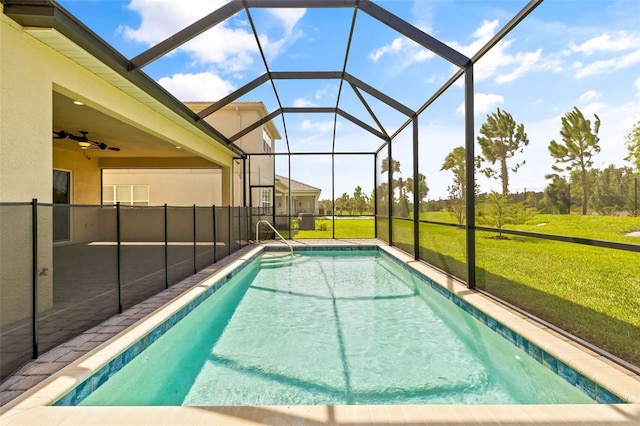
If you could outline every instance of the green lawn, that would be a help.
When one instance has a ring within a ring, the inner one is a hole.
[[[375,238],[374,228],[375,222],[373,218],[341,218],[335,220],[335,238]],[[322,224],[326,225],[326,230],[306,231],[293,231],[293,238],[297,239],[322,238],[332,238],[333,222],[331,219],[316,219],[316,229],[320,229]]]
[[[507,239],[495,239],[496,233],[477,232],[476,239],[477,286],[482,288],[640,367],[640,267],[640,253],[510,235]],[[640,218],[563,215],[536,215],[523,225],[509,226],[510,228],[535,232],[640,244],[640,237],[625,237],[626,233],[640,229]],[[452,227],[422,223],[420,231],[420,258],[461,278],[465,278],[466,231]],[[336,219],[336,238],[359,238],[374,237],[374,219]],[[412,248],[413,235],[412,222],[395,220],[394,225],[394,240],[397,245]],[[331,220],[326,231],[299,231],[294,238],[331,238]],[[422,219],[452,223],[451,216],[445,212],[421,214]]]
[[[541,233],[561,235],[594,239],[612,241],[625,242],[635,244],[640,244],[640,237],[628,237],[624,235],[633,231],[640,231],[640,218],[634,217],[596,216],[568,215],[535,215],[524,224],[520,225],[509,225],[505,228]]]

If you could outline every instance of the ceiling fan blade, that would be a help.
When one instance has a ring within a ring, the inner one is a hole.
[[[79,131],[81,136],[74,135],[67,132],[65,130],[57,131],[53,130],[53,134],[56,135],[52,137],[55,139],[60,139],[69,138],[75,141],[80,142],[83,150],[90,149],[98,149],[103,150],[108,149],[114,151],[120,151],[120,148],[114,147],[109,147],[106,143],[93,140],[87,138],[88,131]],[[82,143],[86,143],[83,146]],[[93,145],[91,147],[89,143]]]
[[[62,130],[58,132],[57,131],[53,131],[53,132],[56,136],[52,137],[55,139],[63,139],[69,137],[69,134],[64,130]]]

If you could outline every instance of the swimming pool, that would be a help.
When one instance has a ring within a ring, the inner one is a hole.
[[[144,339],[156,342],[142,352],[139,347],[123,354],[59,401],[58,405],[232,405],[325,404],[436,404],[559,403],[621,402],[619,398],[578,375],[567,366],[544,356],[542,351],[472,307],[464,306],[470,313],[458,308],[464,301],[417,273],[411,273],[402,265],[377,249],[311,253],[292,262],[294,268],[274,267],[259,268],[260,259],[254,259],[244,267],[212,296],[202,300],[200,306],[179,322],[173,317],[166,322],[174,326],[165,333],[153,332]],[[198,354],[184,357],[177,349],[189,347]],[[311,279],[310,271],[320,272],[317,279]],[[213,318],[216,328],[204,325]],[[574,377],[567,383],[555,371],[565,378]],[[290,343],[294,337],[303,341]]]

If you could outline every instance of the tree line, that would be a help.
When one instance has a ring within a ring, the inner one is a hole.
[[[485,194],[485,212],[480,208],[479,215],[503,212],[506,217],[524,215],[517,210],[530,208],[542,213],[569,213],[572,205],[579,205],[584,216],[591,210],[601,214],[612,214],[616,212],[627,212],[637,215],[637,185],[640,169],[640,119],[625,136],[628,154],[624,159],[632,163],[635,168],[610,166],[601,170],[593,167],[593,159],[601,150],[599,142],[600,118],[595,113],[593,122],[575,107],[561,118],[560,141],[550,140],[547,150],[554,161],[552,172],[544,176],[549,181],[541,199],[534,204],[526,203],[516,206],[510,206],[509,179],[511,173],[516,173],[525,161],[513,163],[512,158],[530,144],[523,124],[518,124],[508,112],[499,109],[488,116],[486,122],[482,124],[477,140],[483,154],[475,158],[475,166],[488,177],[501,181],[502,192]],[[456,147],[445,158],[441,170],[451,170],[454,175],[453,183],[449,188],[448,208],[462,224],[464,220],[466,190],[465,171],[465,147]],[[477,186],[473,191],[478,194]]]
[[[479,201],[478,215],[481,222],[488,217],[502,217],[496,220],[488,219],[496,225],[505,218],[525,217],[532,212],[568,214],[573,205],[579,206],[583,215],[591,211],[606,215],[623,212],[637,215],[637,187],[640,174],[640,119],[625,136],[625,145],[628,151],[624,159],[634,167],[617,167],[613,165],[600,169],[594,167],[594,157],[601,151],[599,135],[601,120],[595,113],[593,121],[585,116],[576,106],[561,118],[560,139],[549,141],[548,151],[554,162],[551,173],[544,176],[549,182],[543,193],[530,193],[527,200],[519,200],[509,192],[509,178],[524,165],[525,161],[513,161],[517,154],[521,154],[530,142],[523,124],[515,121],[510,113],[499,108],[487,116],[486,121],[481,125],[477,139],[482,153],[474,158],[475,169],[486,176],[501,181],[501,191],[481,194],[477,185],[473,190]],[[441,171],[450,171],[453,175],[452,183],[447,187],[448,199],[423,203],[429,192],[426,176],[418,174],[418,198],[422,209],[431,210],[447,209],[461,225],[466,220],[466,152],[464,146],[457,146],[443,160]],[[388,204],[389,182],[380,182],[371,194],[365,194],[360,186],[356,187],[352,195],[344,193],[333,202],[321,199],[319,207],[328,212],[335,210],[335,214],[372,214],[374,210],[373,201],[376,190],[381,209],[386,209]],[[392,185],[394,216],[407,217],[412,213],[414,184],[413,178],[393,177]],[[381,166],[382,175],[392,170],[394,175],[400,175],[400,161],[383,159]]]

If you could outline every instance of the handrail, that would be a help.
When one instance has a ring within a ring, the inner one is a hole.
[[[292,258],[293,256],[293,249],[291,245],[284,238],[272,225],[269,221],[265,220],[259,220],[256,224],[256,242],[260,241],[259,240],[259,228],[260,224],[264,224],[268,225],[283,242],[289,247],[291,254]]]

